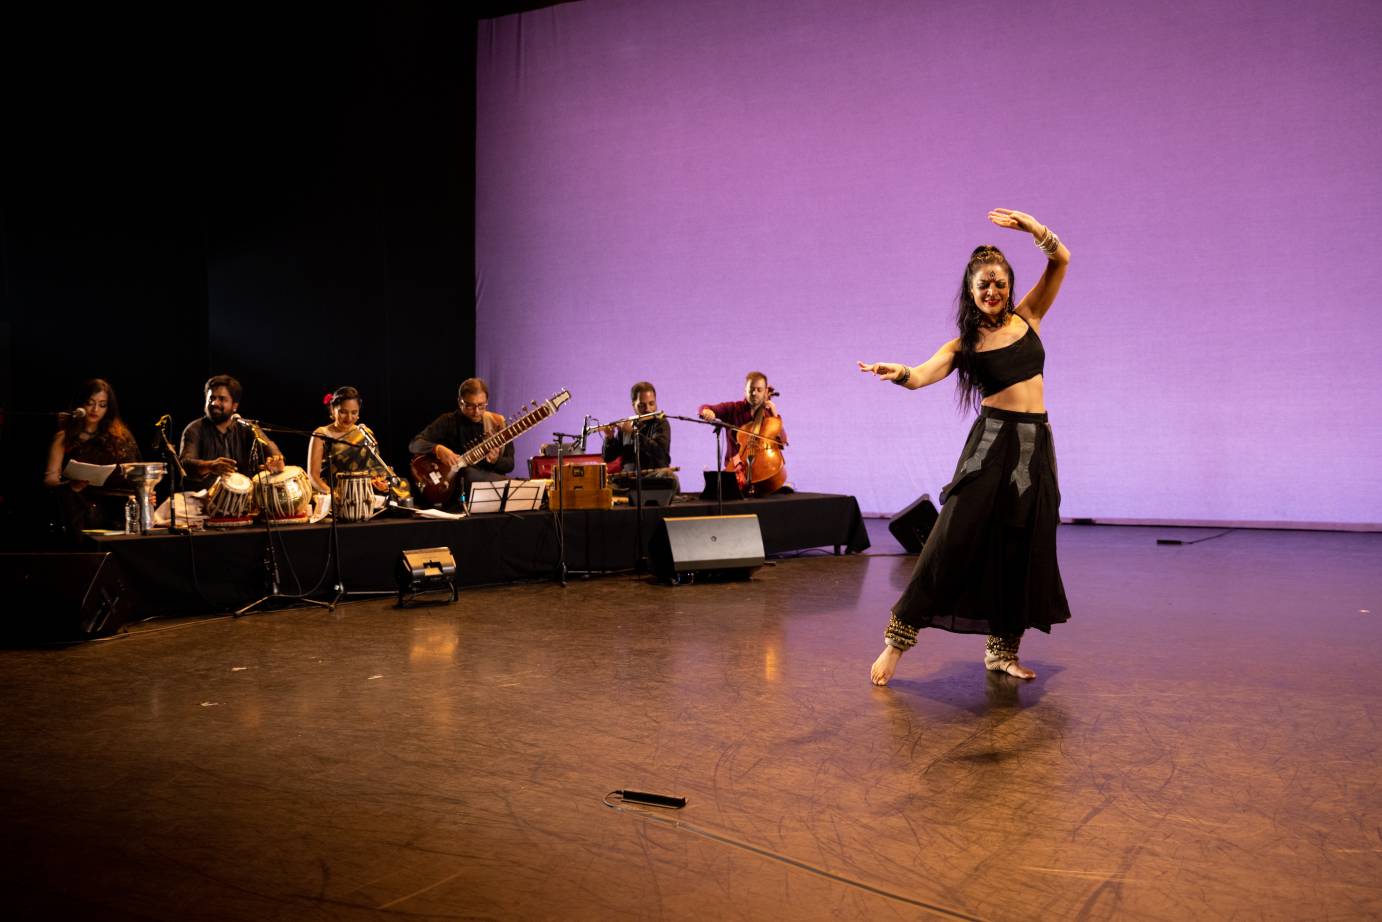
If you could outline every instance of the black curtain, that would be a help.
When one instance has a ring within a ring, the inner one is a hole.
[[[55,421],[36,413],[68,406],[74,387],[87,377],[107,377],[117,389],[123,416],[147,452],[158,416],[172,413],[176,431],[201,413],[201,384],[211,373],[233,373],[245,386],[242,414],[307,430],[328,420],[321,396],[348,383],[364,394],[363,419],[375,429],[395,467],[406,467],[406,443],[431,417],[454,406],[455,386],[474,369],[474,14],[457,4],[369,5],[274,11],[273,16],[207,19],[205,10],[181,23],[129,11],[9,23],[7,41],[16,47],[3,118],[11,156],[0,170],[0,319],[3,506],[11,546],[34,525],[16,512],[34,498]],[[289,463],[305,463],[305,439],[283,438]]]

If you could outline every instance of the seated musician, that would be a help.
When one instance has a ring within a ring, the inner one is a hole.
[[[504,416],[488,411],[489,395],[487,384],[481,378],[469,378],[460,385],[457,398],[458,410],[442,414],[413,438],[409,445],[410,452],[415,455],[432,454],[454,474],[459,469],[462,451],[505,426]],[[501,448],[488,453],[484,459],[460,470],[466,495],[472,482],[505,480],[515,465],[515,445],[511,442]],[[462,500],[462,490],[454,493],[453,506]]]
[[[707,421],[718,420],[736,427],[742,427],[753,421],[760,414],[771,416],[778,416],[776,407],[769,396],[771,392],[766,375],[759,371],[751,371],[745,377],[745,399],[736,401],[700,406],[699,415]],[[727,430],[725,453],[725,462],[727,469],[733,461],[738,451],[734,430]],[[788,444],[786,434],[784,430],[779,437],[783,448]]]
[[[98,378],[84,382],[72,403],[82,412],[68,414],[52,442],[44,478],[45,485],[51,488],[60,505],[64,523],[73,539],[79,538],[82,529],[122,529],[124,525],[124,509],[127,498],[134,490],[117,470],[108,477],[102,487],[94,487],[86,481],[65,479],[64,472],[69,460],[98,465],[117,464],[140,461],[139,450],[131,433],[121,420],[116,395],[110,383]]]
[[[204,384],[205,403],[204,416],[188,424],[180,437],[179,456],[187,474],[184,488],[190,492],[207,488],[224,474],[237,472],[251,477],[262,468],[278,474],[285,468],[282,453],[266,436],[256,449],[255,444],[258,437],[254,429],[240,422],[237,413],[242,393],[241,382],[228,375],[216,375]]]
[[[311,438],[306,469],[314,491],[318,493],[330,493],[338,475],[344,473],[367,472],[373,474],[371,485],[375,493],[394,496],[400,503],[411,495],[406,480],[396,477],[383,461],[375,434],[367,425],[359,421],[362,403],[359,391],[352,386],[343,386],[324,397],[333,422],[315,429],[312,435],[337,440],[328,442],[321,438]],[[322,477],[324,465],[327,469],[327,477]]]
[[[643,471],[670,467],[670,451],[671,429],[669,421],[664,417],[640,421],[637,440],[633,433],[633,424],[627,421],[615,424],[606,430],[603,448],[603,457],[606,463],[622,459],[622,471],[630,473],[634,471],[636,447]],[[657,413],[657,394],[651,382],[641,381],[631,387],[632,416]]]

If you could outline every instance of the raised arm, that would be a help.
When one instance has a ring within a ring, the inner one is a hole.
[[[998,226],[1022,231],[1032,234],[1034,241],[1047,257],[1047,264],[1041,277],[1017,305],[1015,311],[1039,332],[1040,321],[1052,306],[1062,284],[1070,259],[1070,252],[1052,231],[1029,214],[1009,209],[994,209],[987,217]]]
[[[955,357],[961,345],[958,338],[943,344],[929,359],[917,366],[910,366],[894,363],[858,363],[861,372],[874,374],[882,379],[896,383],[910,390],[915,390],[940,381],[946,377],[953,371]]]

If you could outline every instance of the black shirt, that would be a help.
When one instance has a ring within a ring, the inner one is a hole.
[[[222,433],[210,418],[205,416],[188,424],[180,438],[179,457],[184,461],[210,461],[222,457],[234,459],[238,473],[253,476],[268,457],[282,454],[271,440],[267,449],[261,446],[258,456],[259,465],[253,464],[251,452],[255,441],[253,430],[234,422]],[[183,489],[192,491],[208,488],[218,476],[209,472],[204,475],[196,473],[189,468]]]
[[[665,417],[646,420],[640,424],[639,438],[641,442],[640,451],[641,468],[645,470],[670,467],[670,423]],[[634,468],[635,447],[633,434],[616,429],[604,440],[603,457],[606,462],[619,458],[623,458],[623,470],[632,472]]]
[[[1032,378],[1043,373],[1045,355],[1044,348],[1035,330],[1028,324],[1026,333],[1015,342],[1003,347],[986,351],[969,353],[966,357],[969,372],[978,383],[984,397],[992,396],[1012,385]]]
[[[439,444],[459,454],[483,439],[486,435],[483,424],[472,421],[458,409],[442,415],[433,421],[409,443],[409,451],[414,455],[426,454]],[[507,474],[513,470],[515,463],[515,450],[513,442],[509,442],[503,449],[498,460],[492,463],[483,458],[473,467],[499,474]]]

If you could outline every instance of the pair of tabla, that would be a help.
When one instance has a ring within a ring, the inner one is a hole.
[[[251,477],[235,472],[224,474],[209,488],[205,504],[206,524],[211,527],[233,527],[251,524],[260,511],[274,524],[298,524],[308,522],[311,498],[310,482],[303,468],[288,465],[282,472],[263,471]]]

